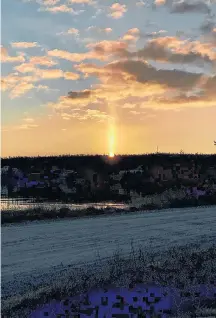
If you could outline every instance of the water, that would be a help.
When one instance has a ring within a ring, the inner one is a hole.
[[[50,210],[53,209],[61,209],[59,208],[65,207],[69,208],[73,210],[80,210],[85,209],[91,207],[93,207],[97,209],[105,208],[126,209],[128,208],[128,205],[123,203],[108,202],[92,203],[83,203],[77,204],[69,203],[47,202],[35,202],[31,199],[27,198],[1,198],[1,202],[0,205],[1,211],[8,210],[24,210],[34,208],[35,206]]]

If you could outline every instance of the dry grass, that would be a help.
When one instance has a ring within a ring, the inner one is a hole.
[[[2,317],[6,317],[10,318],[27,317],[31,309],[34,310],[39,305],[47,303],[53,299],[60,300],[71,297],[98,287],[105,287],[113,285],[117,287],[128,287],[132,284],[141,283],[147,284],[153,282],[162,286],[167,286],[179,288],[182,290],[190,290],[192,284],[201,283],[207,286],[211,286],[216,277],[216,246],[214,245],[206,249],[202,248],[198,245],[189,245],[170,249],[165,253],[157,254],[152,254],[148,253],[141,248],[135,251],[131,243],[131,251],[129,256],[123,256],[119,250],[109,259],[100,259],[99,255],[94,264],[76,268],[71,267],[66,270],[59,272],[49,285],[45,285],[35,290],[29,288],[29,292],[23,295],[17,295],[6,299],[2,299]],[[213,305],[206,300],[202,301],[192,294],[190,299],[191,307],[188,313],[182,313],[180,308],[169,317],[208,317],[212,315],[215,317],[216,308],[206,309],[208,307]]]
[[[3,226],[12,223],[18,223],[38,220],[38,221],[55,219],[70,218],[74,218],[94,217],[96,216],[107,215],[128,214],[139,211],[149,211],[167,209],[184,208],[188,207],[184,205],[182,205],[178,202],[169,207],[166,203],[164,205],[160,204],[161,205],[151,204],[145,205],[141,205],[138,207],[132,206],[127,209],[123,209],[110,207],[102,208],[96,208],[92,207],[81,209],[75,209],[73,210],[67,207],[57,208],[47,208],[39,206],[35,206],[27,209],[23,209],[5,210],[1,211],[1,223]],[[210,205],[200,205],[200,207],[206,207]],[[199,204],[193,207],[199,207]],[[193,206],[188,206],[189,208]]]
[[[80,218],[88,216],[94,216],[107,214],[111,214],[115,212],[118,213],[122,213],[124,210],[117,209],[115,210],[111,208],[106,208],[102,209],[91,207],[89,208],[73,210],[66,207],[58,208],[54,208],[50,209],[41,207],[34,206],[34,207],[28,209],[10,210],[5,210],[1,211],[1,221],[2,225],[10,223],[19,223],[28,221],[43,220],[55,219],[64,218]]]

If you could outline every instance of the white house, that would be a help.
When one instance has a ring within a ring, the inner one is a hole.
[[[112,173],[110,176],[112,180],[119,181],[122,179],[122,175],[120,174],[116,174]]]
[[[77,178],[76,180],[76,184],[84,185],[85,183],[85,179],[81,178]]]
[[[117,183],[113,185],[110,187],[111,192],[112,191],[118,191],[118,193],[121,188],[122,190],[122,187],[120,183]]]
[[[8,195],[8,187],[6,186],[1,186],[1,196],[3,197],[7,197]]]

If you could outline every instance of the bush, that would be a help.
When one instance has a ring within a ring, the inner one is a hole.
[[[170,204],[169,205],[170,208],[177,208],[190,207],[197,206],[198,204],[198,202],[196,198],[187,198],[183,199],[177,199],[171,200]]]
[[[59,212],[59,217],[62,218],[63,218],[69,215],[70,210],[71,209],[67,208],[63,207],[65,208],[61,208]]]
[[[130,212],[135,212],[139,210],[138,208],[134,207],[130,207]]]

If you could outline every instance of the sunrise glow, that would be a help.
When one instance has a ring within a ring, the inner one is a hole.
[[[216,6],[215,1],[188,1],[194,3],[186,6],[187,0],[181,2],[172,0],[173,8],[164,0],[152,0],[153,5],[144,5],[143,0],[117,2],[97,0],[52,0],[14,1],[2,1],[2,10],[6,23],[2,34],[1,49],[2,76],[1,93],[2,98],[1,117],[2,142],[1,153],[2,157],[15,156],[42,156],[70,154],[97,154],[109,156],[115,154],[115,162],[120,154],[154,153],[158,144],[160,151],[178,153],[182,148],[185,153],[215,153],[215,147],[212,141],[215,136],[215,127],[216,109],[215,40],[216,30],[215,26]],[[211,11],[211,16],[206,20],[205,14]],[[13,2],[13,14],[11,10],[9,2]],[[159,19],[160,28],[155,24]],[[45,35],[43,30],[50,30]]]
[[[108,133],[109,139],[109,146],[108,144],[109,150],[109,157],[114,157],[115,140],[115,134],[114,123],[111,123],[109,129]]]

